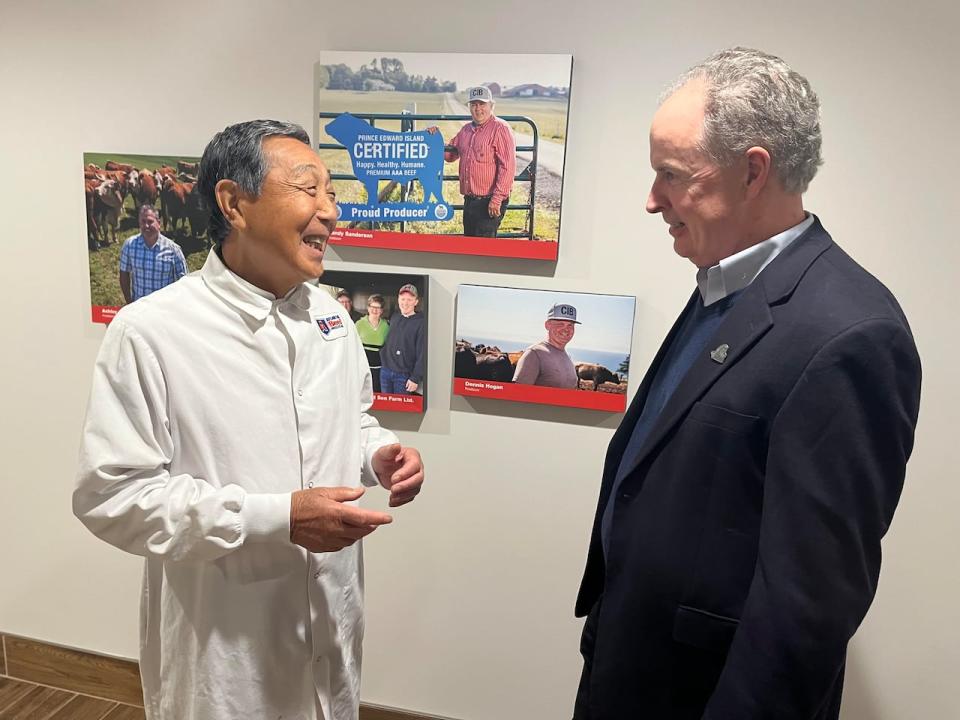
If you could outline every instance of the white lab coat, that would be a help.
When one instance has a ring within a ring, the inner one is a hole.
[[[362,551],[359,543],[335,553],[310,553],[289,541],[290,493],[313,486],[377,484],[370,462],[376,449],[397,439],[366,412],[372,403],[371,377],[359,337],[342,307],[324,291],[304,283],[279,300],[232,274],[212,251],[202,270],[124,308],[109,326],[97,361],[83,435],[74,512],[93,533],[113,545],[146,558],[141,603],[141,665],[147,717],[151,720],[236,720],[240,718],[355,720],[358,712],[362,630]]]

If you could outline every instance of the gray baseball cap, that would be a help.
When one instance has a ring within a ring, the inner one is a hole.
[[[561,303],[553,305],[548,311],[546,320],[559,320],[570,321],[576,324],[582,324],[577,319],[577,309],[572,305]]]
[[[493,98],[492,93],[488,87],[484,86],[474,86],[467,89],[467,96],[468,102],[477,101],[488,103],[493,102]]]

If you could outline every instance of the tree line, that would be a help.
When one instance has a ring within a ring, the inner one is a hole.
[[[405,70],[402,61],[397,58],[374,57],[369,64],[362,64],[357,72],[344,64],[320,65],[318,84],[321,89],[340,90],[373,90],[384,89],[385,83],[397,91],[412,92],[457,92],[457,85],[455,81],[441,81],[436,76],[409,75]]]

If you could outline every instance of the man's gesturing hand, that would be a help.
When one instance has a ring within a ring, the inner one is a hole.
[[[384,447],[376,451],[372,459],[373,468],[382,486],[391,491],[389,503],[390,507],[396,507],[412,501],[420,491],[424,478],[424,471],[420,453],[413,447],[402,447],[398,442]]]
[[[388,514],[343,504],[359,498],[365,490],[360,487],[331,487],[296,491],[292,494],[290,519],[291,529],[291,541],[313,552],[335,552],[354,543],[359,539],[373,532],[378,526],[392,522],[392,517]]]

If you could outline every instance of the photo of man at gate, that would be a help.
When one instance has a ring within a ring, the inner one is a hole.
[[[316,145],[331,174],[337,195],[339,221],[330,240],[332,245],[556,261],[557,257],[572,64],[570,54],[496,54],[323,51],[315,67]]]
[[[495,102],[490,87],[476,86],[467,90],[468,104],[472,118],[445,147],[445,162],[459,162],[459,176],[460,190],[464,197],[463,220],[463,235],[479,237],[496,237],[511,192],[516,171],[516,145],[510,125],[494,115]],[[431,126],[427,132],[438,132],[437,126]]]

